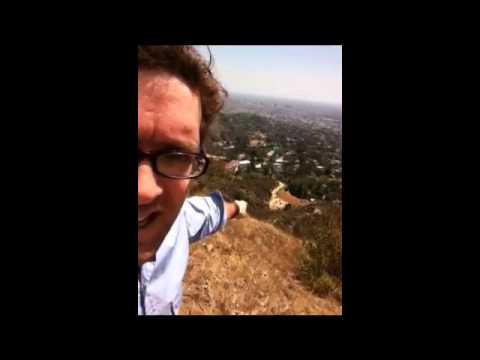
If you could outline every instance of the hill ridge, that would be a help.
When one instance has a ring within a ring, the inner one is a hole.
[[[184,295],[180,314],[185,315],[324,315],[341,315],[342,307],[335,298],[321,298],[305,288],[295,275],[298,264],[299,252],[303,251],[302,240],[284,232],[271,224],[251,217],[231,220],[224,230],[192,246],[189,263],[184,282]]]

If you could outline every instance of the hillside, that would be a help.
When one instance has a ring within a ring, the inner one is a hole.
[[[298,119],[299,113],[276,108],[272,116],[247,113],[222,114],[212,126],[211,137],[206,143],[206,151],[211,160],[207,174],[191,182],[191,194],[204,195],[219,189],[229,201],[234,199],[248,201],[249,218],[231,221],[224,231],[201,243],[193,246],[189,266],[186,275],[182,314],[342,314],[342,213],[341,130],[321,122],[307,126]],[[288,115],[288,121],[282,121],[282,115]]]
[[[184,283],[183,303],[180,311],[180,315],[334,315],[341,315],[342,305],[332,297],[322,298],[306,289],[297,278],[298,258],[303,249],[301,240],[276,228],[270,224],[250,217],[230,221],[224,230],[207,239],[192,246],[188,268]]]

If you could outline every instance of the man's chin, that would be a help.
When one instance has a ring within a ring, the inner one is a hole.
[[[158,230],[154,231],[148,228],[138,229],[138,263],[140,267],[143,263],[155,260],[155,255],[162,242],[164,237]]]
[[[143,228],[138,228],[138,233],[137,231],[138,239],[138,243],[143,245],[147,245],[159,242],[161,242],[163,239],[165,231],[162,231],[162,227],[156,226],[153,225],[155,224],[152,224],[148,226]]]
[[[138,240],[138,247],[139,251],[145,251],[150,252],[154,249],[156,251],[161,244],[164,238],[167,234],[169,229],[170,229],[170,225],[165,224],[159,217],[158,219],[147,226],[138,228],[137,236]]]

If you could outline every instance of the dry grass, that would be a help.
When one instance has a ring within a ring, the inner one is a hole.
[[[295,276],[302,244],[300,240],[282,232],[271,225],[252,218],[230,221],[225,230],[191,247],[191,253],[184,285],[183,304],[180,311],[180,315],[338,315],[342,313],[342,306],[334,298],[321,298],[306,290]]]

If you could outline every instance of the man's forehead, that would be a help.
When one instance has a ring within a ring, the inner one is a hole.
[[[194,152],[199,150],[199,142],[194,129],[186,126],[175,126],[175,124],[164,124],[164,126],[160,127],[143,122],[139,122],[138,133],[139,146],[147,150],[152,150],[164,148],[181,149]]]
[[[143,70],[138,72],[138,90],[139,96],[142,95],[152,98],[160,99],[160,100],[168,98],[170,90],[174,89],[178,95],[185,97],[189,97],[198,95],[198,92],[193,90],[177,77],[166,72],[162,72],[157,70]]]
[[[180,80],[162,75],[148,74],[142,77],[139,72],[138,115],[138,135],[140,147],[149,148],[169,147],[193,151],[197,151],[199,146],[199,132],[201,112],[199,97],[193,92]]]

